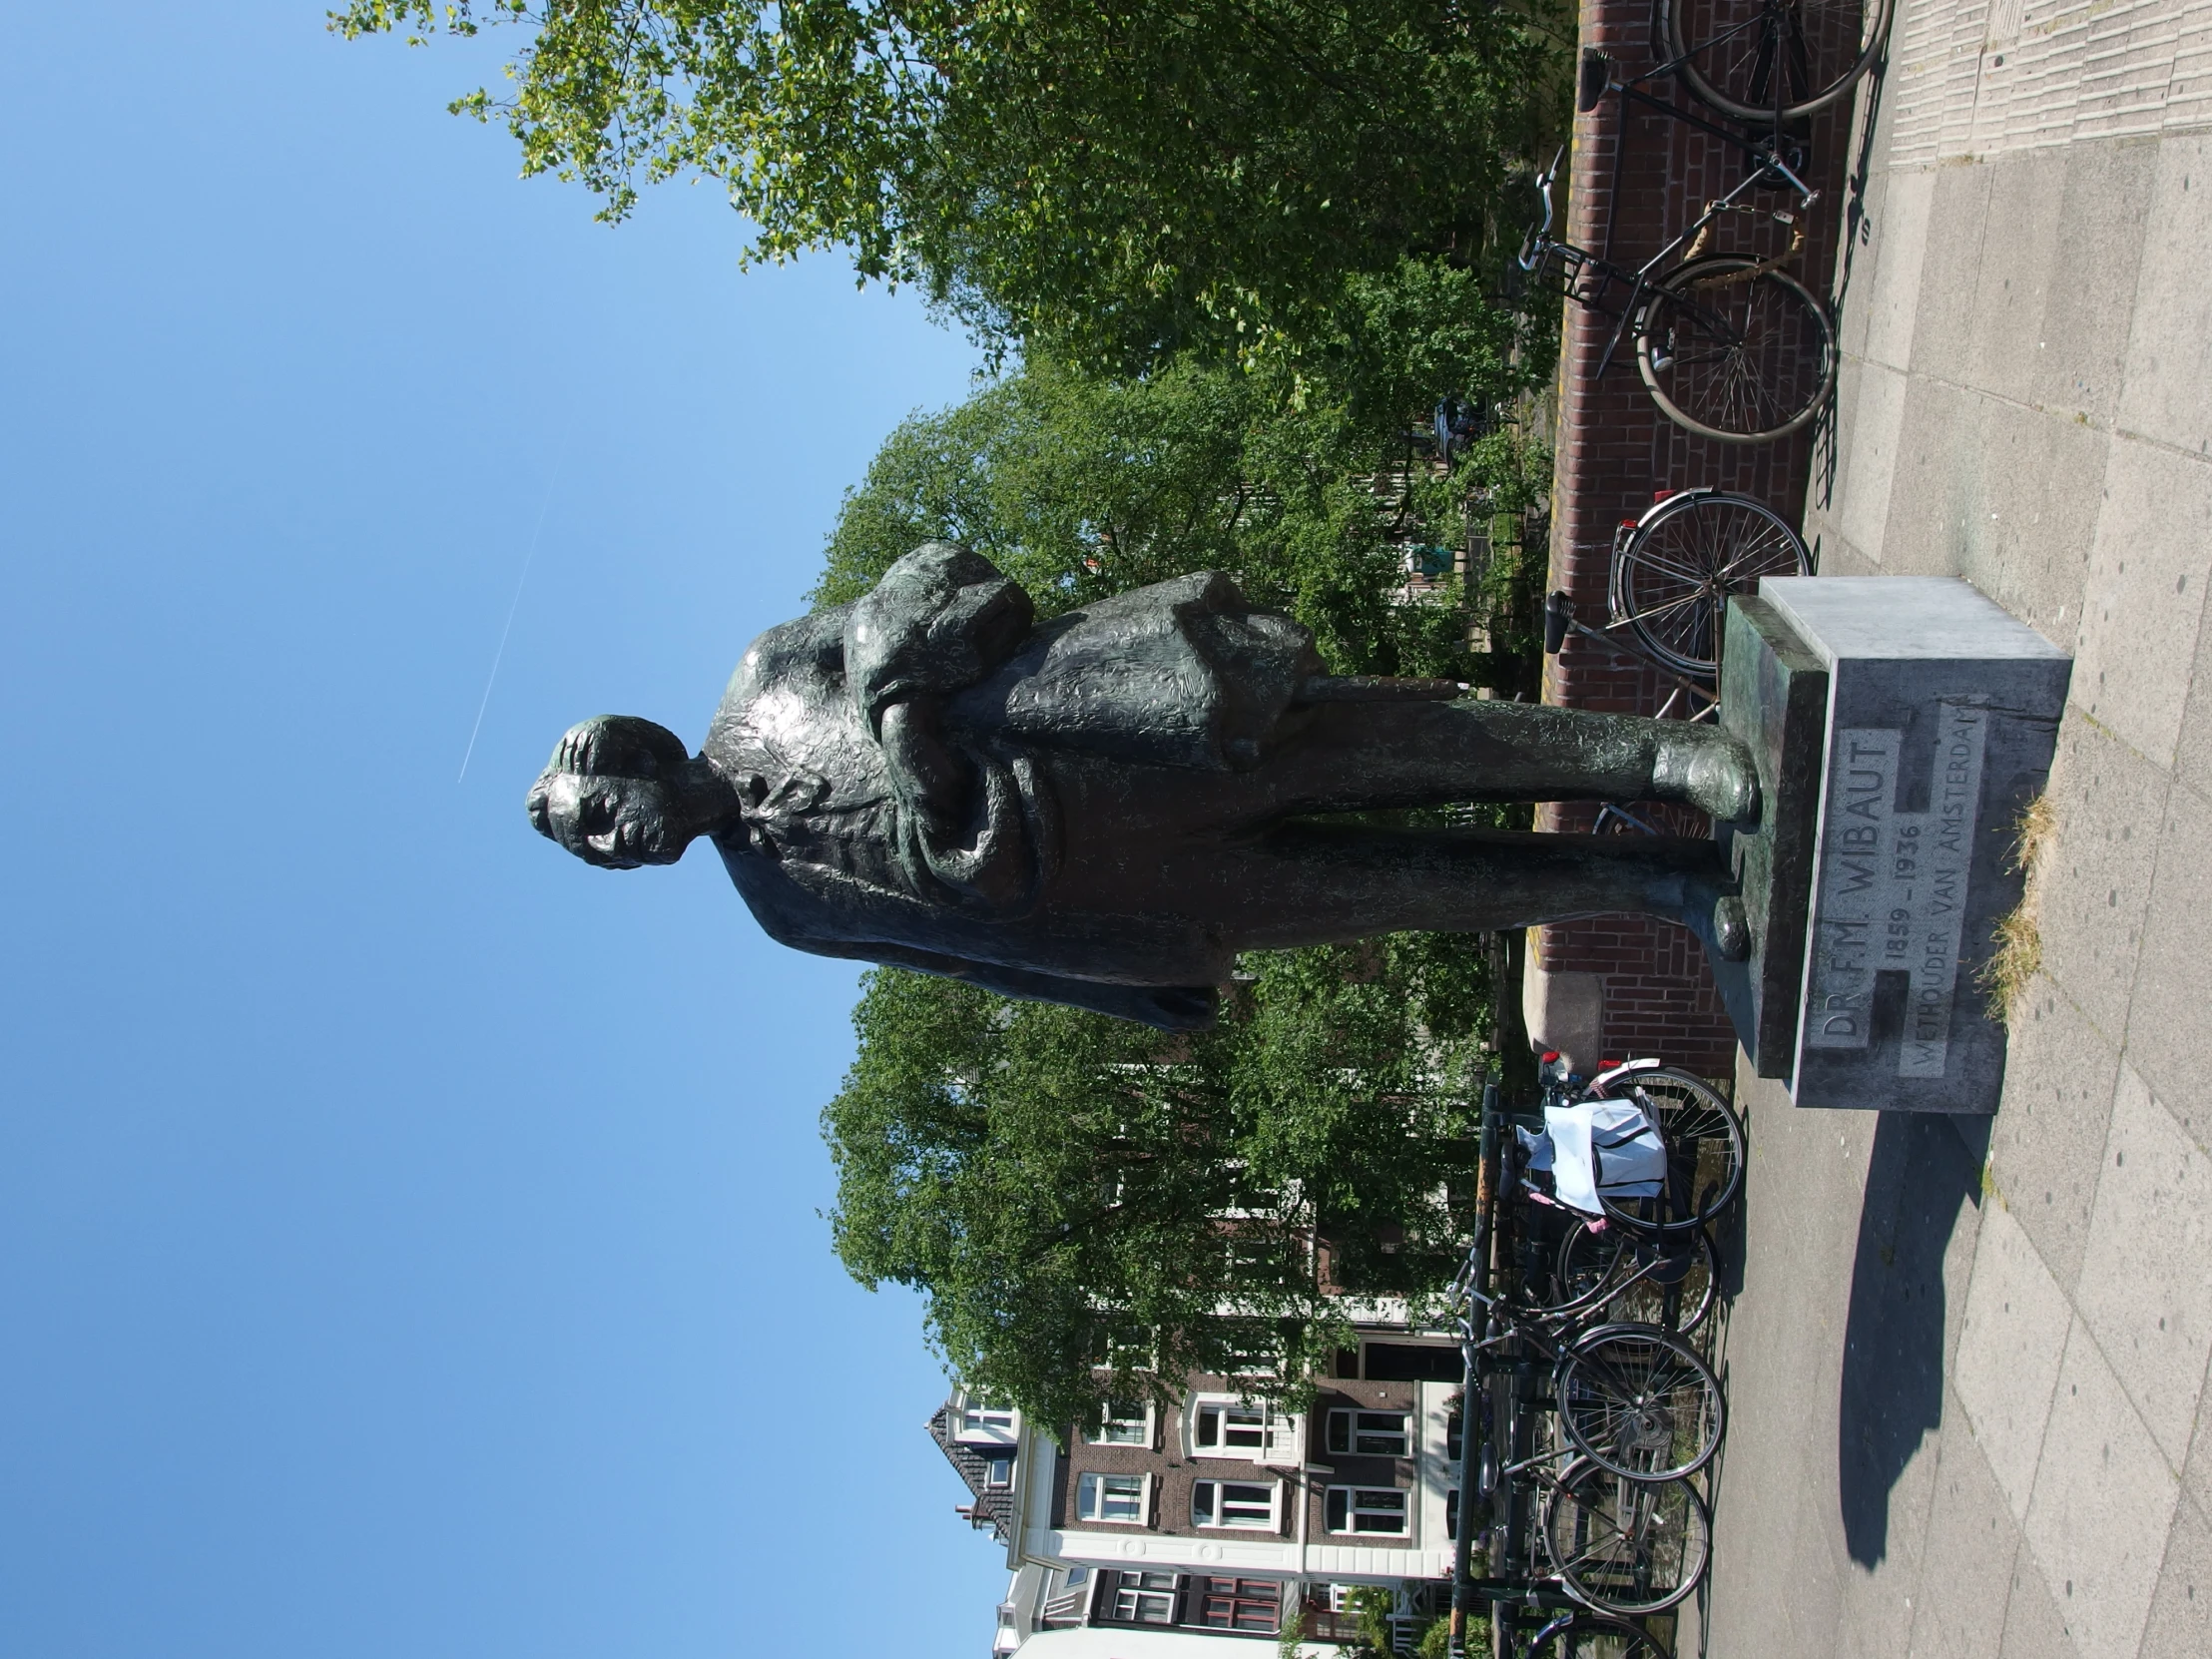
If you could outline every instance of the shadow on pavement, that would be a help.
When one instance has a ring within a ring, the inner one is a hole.
[[[1871,1569],[1887,1555],[1890,1492],[1927,1432],[1939,1424],[1942,1410],[1945,1305],[1942,1270],[1946,1247],[1962,1208],[1978,1204],[1990,1119],[1886,1114],[1877,1127],[1861,1212],[1843,1359],[1838,1443],[1839,1496],[1848,1551],[1853,1561]]]

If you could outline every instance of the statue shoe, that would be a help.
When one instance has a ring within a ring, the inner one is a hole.
[[[1684,801],[1709,815],[1717,823],[1746,823],[1756,818],[1761,798],[1755,762],[1747,748],[1731,736],[1706,728],[1663,743],[1653,771],[1654,793]]]
[[[1722,876],[1698,874],[1689,876],[1678,890],[1678,915],[1682,924],[1695,934],[1715,961],[1735,962],[1749,959],[1753,943],[1747,910],[1738,892]]]

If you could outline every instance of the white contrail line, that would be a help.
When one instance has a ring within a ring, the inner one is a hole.
[[[464,781],[466,773],[503,657],[523,592],[535,555],[558,473],[550,479],[532,535],[475,719],[456,781],[457,786]]]

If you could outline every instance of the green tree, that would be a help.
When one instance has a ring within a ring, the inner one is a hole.
[[[1403,430],[1359,420],[1346,403],[1310,397],[1302,406],[1271,392],[1263,377],[1186,361],[1139,381],[1109,381],[1040,361],[986,386],[953,409],[910,418],[893,432],[839,513],[816,602],[839,604],[862,594],[894,559],[930,537],[962,540],[1025,584],[1046,614],[1197,569],[1228,571],[1260,602],[1287,610],[1314,631],[1323,654],[1339,672],[1435,675],[1486,682],[1493,665],[1467,651],[1467,618],[1456,604],[1401,599],[1408,542],[1460,543],[1470,512],[1516,514],[1536,496],[1549,456],[1506,431],[1483,441],[1446,476],[1437,476]]]
[[[756,229],[751,256],[779,261],[813,248],[847,247],[863,276],[915,282],[990,339],[1044,344],[1091,367],[1130,373],[1193,347],[1221,359],[1334,345],[1357,359],[1361,315],[1376,306],[1417,306],[1442,326],[1450,274],[1480,271],[1496,257],[1501,190],[1556,125],[1568,35],[1555,0],[1186,0],[1057,6],[1007,0],[353,0],[330,17],[338,32],[476,33],[485,23],[518,23],[529,35],[509,66],[507,96],[477,90],[453,108],[505,123],[520,143],[525,171],[578,179],[605,198],[604,218],[626,215],[644,184],[687,174],[719,179]]]
[[[1455,1233],[1450,1178],[1471,1166],[1470,1102],[1478,1098],[1488,994],[1479,954],[1442,938],[1407,935],[1365,946],[1255,956],[1231,1017],[1213,1032],[1168,1043],[1152,1030],[1065,1008],[1007,1001],[962,983],[885,968],[868,975],[855,1016],[858,1054],[823,1121],[839,1177],[832,1227],[836,1253],[862,1283],[898,1282],[924,1291],[932,1342],[965,1382],[1056,1424],[1082,1419],[1102,1396],[1156,1390],[1194,1370],[1222,1374],[1260,1363],[1276,1375],[1255,1391],[1294,1392],[1343,1337],[1338,1292],[1428,1291],[1449,1277]]]

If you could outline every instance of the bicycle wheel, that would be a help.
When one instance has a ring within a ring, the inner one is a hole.
[[[1672,1659],[1671,1650],[1653,1636],[1625,1620],[1602,1614],[1575,1612],[1554,1619],[1532,1641],[1527,1651],[1528,1659]]]
[[[1661,1199],[1622,1201],[1600,1198],[1608,1216],[1636,1231],[1663,1234],[1687,1232],[1719,1218],[1740,1195],[1745,1169],[1745,1134],[1741,1119],[1722,1096],[1702,1080],[1678,1068],[1662,1067],[1625,1076],[1609,1088],[1610,1098],[1634,1099],[1658,1126],[1668,1151],[1668,1193]]]
[[[1710,1558],[1711,1524],[1708,1506],[1686,1479],[1649,1482],[1624,1479],[1587,1459],[1578,1459],[1566,1469],[1550,1493],[1541,1525],[1545,1550],[1569,1592],[1596,1610],[1634,1616],[1661,1611],[1687,1598],[1704,1575]]]
[[[1726,1406],[1717,1379],[1686,1340],[1656,1327],[1626,1325],[1597,1328],[1578,1337],[1561,1356],[1554,1378],[1559,1419],[1573,1445],[1609,1472],[1638,1480],[1660,1480],[1689,1474],[1712,1458],[1725,1431]]]
[[[1717,1295],[1717,1253],[1709,1233],[1702,1228],[1650,1240],[1616,1227],[1594,1232],[1588,1222],[1579,1222],[1562,1238],[1555,1277],[1559,1305],[1590,1309],[1596,1321],[1647,1324],[1686,1335],[1698,1329],[1712,1311]]]
[[[1666,54],[1695,96],[1725,114],[1747,121],[1791,120],[1822,110],[1842,98],[1879,59],[1891,25],[1894,0],[1662,0]]]
[[[1779,440],[1813,420],[1833,389],[1837,368],[1834,330],[1824,304],[1797,279],[1746,255],[1723,254],[1692,261],[1668,274],[1636,318],[1636,366],[1652,398],[1672,421],[1688,430],[1722,442],[1746,444]]]
[[[1611,605],[1614,621],[1626,623],[1648,650],[1679,673],[1709,677],[1716,673],[1728,597],[1753,591],[1761,577],[1811,575],[1813,563],[1805,543],[1781,514],[1752,497],[1716,491],[1674,495],[1645,516],[1622,546],[1613,563]]]

